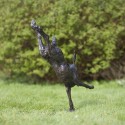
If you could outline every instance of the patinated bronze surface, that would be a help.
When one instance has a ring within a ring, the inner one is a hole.
[[[74,52],[73,59],[73,64],[68,64],[64,57],[64,56],[61,50],[57,45],[56,42],[56,38],[54,37],[53,36],[52,41],[50,44],[49,37],[40,27],[41,26],[37,26],[34,20],[31,21],[31,26],[35,31],[37,35],[38,41],[39,51],[42,57],[50,63],[54,70],[57,76],[60,80],[62,82],[63,82],[66,88],[67,96],[68,96],[70,109],[68,110],[72,111],[75,110],[74,107],[71,96],[71,87],[74,87],[75,85],[80,86],[82,86],[86,88],[93,89],[94,87],[94,86],[86,84],[80,81],[78,77],[77,69],[75,63],[76,58],[76,54]],[[43,44],[41,37],[43,37],[46,43],[46,45]]]

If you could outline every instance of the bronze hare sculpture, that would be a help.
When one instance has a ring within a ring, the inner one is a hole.
[[[78,75],[77,70],[75,63],[76,58],[76,54],[74,52],[73,59],[73,64],[69,64],[67,63],[61,50],[57,45],[56,42],[56,38],[54,37],[53,36],[52,41],[50,44],[49,37],[40,27],[41,26],[37,26],[35,21],[33,19],[31,22],[31,26],[35,31],[37,35],[38,41],[39,50],[41,55],[44,59],[48,61],[54,70],[57,76],[60,80],[62,82],[63,82],[66,88],[67,95],[69,100],[69,105],[70,109],[68,110],[73,111],[75,110],[71,96],[71,88],[75,86],[75,85],[80,86],[82,86],[89,89],[93,89],[94,87],[94,86],[86,84],[82,82],[78,79]],[[46,43],[46,45],[43,44],[41,37],[43,37]]]

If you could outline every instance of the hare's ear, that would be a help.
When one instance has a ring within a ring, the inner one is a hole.
[[[56,42],[56,37],[54,35],[52,38],[52,46],[56,46],[57,45]]]
[[[36,32],[38,27],[37,25],[34,19],[33,21],[32,19],[31,24],[32,30],[33,28]]]
[[[75,64],[76,60],[76,52],[74,50],[73,59],[73,64]]]

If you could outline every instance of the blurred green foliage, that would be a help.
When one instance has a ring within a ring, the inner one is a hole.
[[[17,0],[0,0],[0,45],[1,49],[0,54],[0,69],[4,71],[6,74],[11,76],[16,75],[24,75],[33,78],[33,77],[49,79],[55,78],[55,74],[51,70],[50,66],[39,54],[36,37],[36,35],[30,26],[31,19],[35,19],[39,26],[40,24],[45,32],[50,35],[50,41],[53,34],[57,37],[59,48],[60,46],[67,60],[71,63],[73,62],[71,60],[74,49],[77,53],[77,63],[79,71],[82,77],[83,78],[92,74],[100,72],[110,66],[112,60],[120,58],[124,54],[125,48],[125,11],[125,4],[124,0],[87,0],[54,0]]]

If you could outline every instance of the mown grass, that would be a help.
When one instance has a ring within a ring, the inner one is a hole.
[[[60,85],[28,85],[15,83],[7,84],[9,83],[4,83],[4,81],[0,81],[0,125],[124,125],[125,123],[125,88],[118,85],[114,83],[98,85],[99,84],[95,83],[95,88],[94,90],[90,90],[80,87],[74,87],[72,90],[72,97],[75,105],[76,111],[74,112],[69,112],[68,109],[68,101],[64,86]]]

